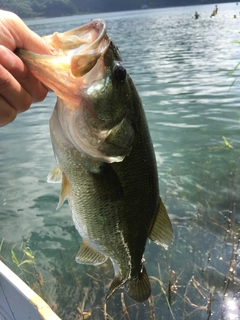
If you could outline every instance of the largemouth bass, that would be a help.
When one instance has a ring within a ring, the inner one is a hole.
[[[166,248],[172,242],[173,236],[172,226],[163,203],[159,196],[158,176],[155,156],[145,115],[140,98],[133,83],[124,66],[117,48],[107,35],[105,23],[101,20],[94,20],[89,23],[76,29],[63,33],[55,33],[44,38],[58,53],[54,56],[40,55],[20,49],[17,53],[36,77],[57,94],[57,102],[50,120],[50,133],[57,166],[48,176],[48,182],[62,182],[58,208],[67,198],[71,209],[73,220],[76,228],[83,240],[76,258],[77,263],[98,265],[110,258],[114,266],[115,276],[106,295],[107,300],[114,291],[123,286],[130,297],[135,301],[142,302],[150,296],[151,290],[149,279],[143,263],[143,256],[147,238]]]

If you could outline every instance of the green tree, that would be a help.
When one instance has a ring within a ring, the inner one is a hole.
[[[67,15],[71,15],[75,13],[76,13],[76,9],[74,5],[71,0],[46,0],[41,2],[35,1],[33,3],[33,7],[36,12],[38,9],[38,13],[46,17],[62,16]]]
[[[0,0],[0,8],[4,9],[5,10],[11,11],[23,18],[31,17],[35,16],[35,14],[31,6],[31,0],[24,0],[20,1],[14,0]]]

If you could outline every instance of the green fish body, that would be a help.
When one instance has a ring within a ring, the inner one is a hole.
[[[60,55],[61,65],[59,74],[63,74],[62,69],[70,70],[67,75],[59,77],[57,85],[51,77],[58,78],[48,71],[48,77],[42,77],[53,60],[59,59],[59,56],[47,58],[21,50],[18,54],[40,80],[56,92],[58,99],[50,121],[50,132],[57,166],[48,176],[48,182],[62,182],[58,208],[67,198],[71,209],[73,220],[76,228],[83,240],[76,258],[77,263],[98,265],[110,258],[114,266],[115,276],[106,296],[107,300],[114,291],[124,285],[127,293],[133,300],[141,302],[147,299],[151,293],[150,283],[143,262],[143,255],[148,238],[165,248],[172,242],[173,234],[172,227],[163,203],[159,196],[158,175],[154,151],[145,115],[140,98],[130,77],[126,72],[119,54],[118,50],[106,34],[104,21],[97,20],[77,29],[45,38],[58,52],[67,52],[71,57],[67,63]],[[78,35],[81,48],[80,53],[72,53],[71,35]],[[72,92],[67,93],[66,78],[71,85],[76,78]],[[89,38],[89,33],[92,38],[86,43],[81,39]]]

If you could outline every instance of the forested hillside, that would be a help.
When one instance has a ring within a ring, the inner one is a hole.
[[[140,9],[145,7],[150,8],[154,8],[189,5],[218,3],[225,2],[232,2],[232,0],[229,1],[225,0],[221,1],[209,0],[123,0],[119,1],[107,0],[20,0],[0,0],[0,8],[2,9],[9,10],[14,12],[23,18],[42,17],[50,17],[61,16],[94,12],[101,12],[116,11]]]

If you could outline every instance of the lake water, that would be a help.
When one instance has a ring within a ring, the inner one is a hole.
[[[133,79],[143,101],[157,158],[161,195],[167,207],[173,224],[175,237],[173,244],[167,251],[149,242],[145,253],[146,265],[152,284],[153,299],[143,304],[137,304],[118,291],[111,297],[104,312],[102,304],[106,289],[113,277],[111,262],[97,267],[78,265],[74,260],[81,241],[73,225],[70,210],[66,202],[57,212],[59,186],[46,183],[46,176],[55,165],[49,133],[48,123],[55,103],[55,96],[51,92],[43,102],[33,105],[29,111],[21,115],[11,124],[0,129],[0,258],[44,298],[62,319],[86,319],[89,311],[89,319],[217,319],[240,319],[240,250],[239,245],[240,211],[240,87],[238,68],[231,77],[231,72],[240,60],[239,32],[240,28],[240,7],[236,3],[220,4],[216,18],[209,18],[216,5],[136,11],[25,21],[33,30],[42,35],[65,31],[88,22],[93,18],[101,18],[106,21],[109,34],[119,48],[126,67]],[[191,17],[196,10],[201,15],[197,21]],[[230,145],[225,144],[224,137]]]

